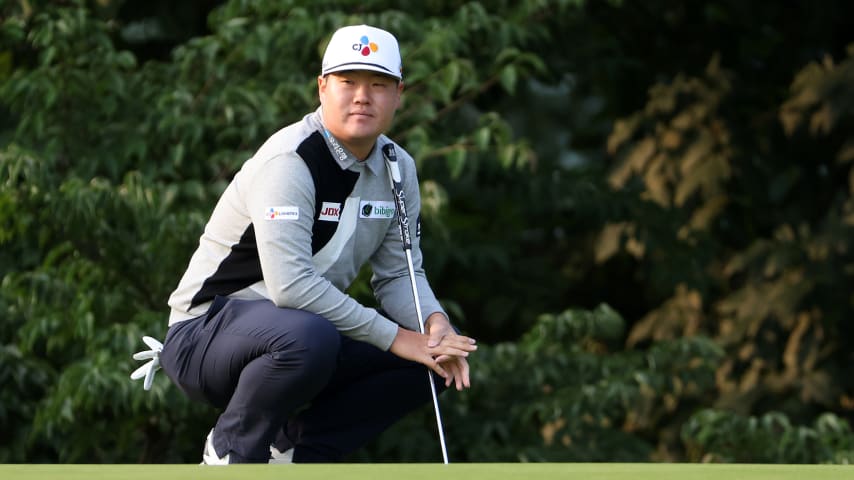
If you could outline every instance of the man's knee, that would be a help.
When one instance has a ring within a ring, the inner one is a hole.
[[[288,335],[282,337],[275,342],[271,352],[272,357],[286,366],[298,366],[304,373],[306,377],[317,377],[328,378],[336,367],[340,346],[340,335],[334,325],[324,317],[306,312],[298,312],[282,320],[289,323]]]

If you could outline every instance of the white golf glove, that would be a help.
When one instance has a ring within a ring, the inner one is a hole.
[[[143,342],[152,350],[138,352],[133,355],[133,359],[138,360],[143,360],[150,359],[150,361],[141,366],[131,373],[130,377],[133,381],[144,377],[144,390],[150,390],[154,379],[155,373],[160,367],[159,355],[163,348],[163,344],[154,338],[147,336],[142,336]]]

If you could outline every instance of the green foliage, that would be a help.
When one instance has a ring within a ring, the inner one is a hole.
[[[169,293],[175,286],[217,197],[243,162],[273,131],[315,109],[319,59],[335,26],[364,22],[393,30],[400,38],[406,83],[403,104],[390,133],[417,158],[422,188],[426,268],[436,291],[460,327],[480,340],[482,348],[472,358],[473,390],[442,395],[453,459],[476,461],[716,460],[849,462],[854,383],[851,377],[852,229],[854,222],[854,98],[851,2],[830,1],[821,8],[711,0],[690,8],[675,2],[586,2],[582,0],[387,2],[235,0],[217,3],[204,27],[175,24],[195,9],[206,12],[211,2],[27,1],[0,4],[0,432],[0,462],[193,462],[216,412],[191,403],[161,376],[148,395],[128,379],[142,334],[164,337]],[[355,458],[424,461],[437,458],[432,412],[427,409],[401,423]],[[371,303],[366,270],[349,291]],[[730,430],[756,440],[752,443],[726,443]],[[774,432],[791,436],[783,447],[766,443]]]
[[[615,188],[634,189],[639,199],[662,208],[657,218],[640,212],[649,207],[640,202],[629,217],[646,219],[646,223],[622,220],[603,230],[599,258],[604,261],[621,251],[636,257],[650,274],[655,289],[672,295],[643,317],[630,335],[631,343],[699,332],[712,336],[731,353],[719,369],[717,405],[747,414],[756,406],[781,410],[796,417],[816,409],[849,410],[852,383],[846,379],[834,380],[850,364],[851,336],[848,287],[852,282],[852,224],[851,149],[854,46],[848,46],[848,56],[837,65],[829,58],[806,65],[794,75],[790,97],[779,99],[780,124],[753,123],[749,133],[766,141],[755,148],[734,133],[742,122],[735,105],[738,87],[733,72],[722,71],[716,57],[701,78],[681,78],[651,88],[645,109],[616,123],[608,145],[619,161],[610,178]],[[696,268],[680,269],[672,262],[691,262]],[[654,271],[662,271],[662,261],[668,276],[660,281]],[[783,392],[795,394],[800,402],[792,402]],[[784,132],[776,145],[769,138]],[[811,152],[807,160],[801,156],[804,148]],[[742,140],[738,149],[732,145],[733,140]],[[760,205],[764,214],[754,212]]]
[[[680,408],[697,404],[714,389],[714,372],[721,358],[722,351],[708,339],[700,337],[684,338],[657,344],[645,350],[618,351],[626,324],[619,314],[605,304],[593,310],[568,310],[556,315],[546,314],[518,341],[481,347],[471,361],[473,376],[471,389],[464,392],[447,391],[441,399],[451,458],[456,461],[497,462],[534,461],[569,462],[614,461],[646,461],[656,446],[655,437],[661,430],[672,430],[680,424],[674,416]],[[440,453],[424,445],[436,444],[433,411],[425,409],[421,417],[413,416],[383,435],[373,450],[377,456],[360,459],[380,460],[429,461]]]
[[[542,68],[536,56],[519,50],[514,44],[526,35],[524,28],[473,3],[461,8],[427,4],[422,12],[376,9],[353,17],[322,3],[228,2],[209,17],[210,35],[193,38],[175,48],[167,61],[139,62],[133,52],[121,49],[117,37],[128,32],[81,0],[11,8],[0,29],[12,66],[0,88],[0,107],[14,119],[1,138],[0,244],[4,358],[21,360],[3,363],[2,418],[5,433],[3,460],[79,462],[173,461],[196,457],[197,439],[213,419],[211,410],[192,406],[162,378],[148,396],[127,379],[134,366],[129,355],[141,347],[142,333],[162,338],[166,330],[167,298],[178,279],[216,198],[245,159],[275,130],[315,108],[318,59],[335,25],[363,21],[414,34],[403,40],[411,102],[400,114],[396,134],[405,142],[418,125],[423,142],[413,141],[413,151],[421,158],[446,159],[451,178],[461,175],[470,155],[501,151],[504,166],[522,163],[531,155],[499,116],[465,109],[494,84],[512,92],[520,74]],[[425,182],[427,189],[435,224],[448,196],[439,182]],[[439,71],[443,81],[438,88],[433,74]],[[458,124],[453,132],[445,127],[448,120]]]
[[[854,462],[854,433],[845,421],[834,414],[828,413],[818,416],[812,426],[793,425],[787,416],[778,412],[770,412],[758,417],[743,417],[733,413],[719,410],[704,410],[695,414],[683,425],[682,440],[688,445],[689,459],[695,461],[713,462],[790,463],[828,463],[849,464]]]

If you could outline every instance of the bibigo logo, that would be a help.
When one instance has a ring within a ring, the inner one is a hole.
[[[356,51],[360,51],[363,56],[368,56],[372,52],[377,52],[379,47],[376,43],[370,42],[368,37],[364,34],[360,39],[360,43],[356,43],[352,45],[352,49]]]

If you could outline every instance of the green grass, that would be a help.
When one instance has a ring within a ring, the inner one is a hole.
[[[111,479],[134,480],[184,480],[201,479],[210,480],[321,479],[384,480],[388,479],[413,480],[606,480],[799,480],[854,479],[854,466],[824,465],[683,464],[632,464],[610,463],[588,464],[558,463],[494,464],[353,464],[318,465],[239,465],[224,467],[209,467],[193,465],[0,465],[0,480],[42,480],[57,479],[70,480]]]

